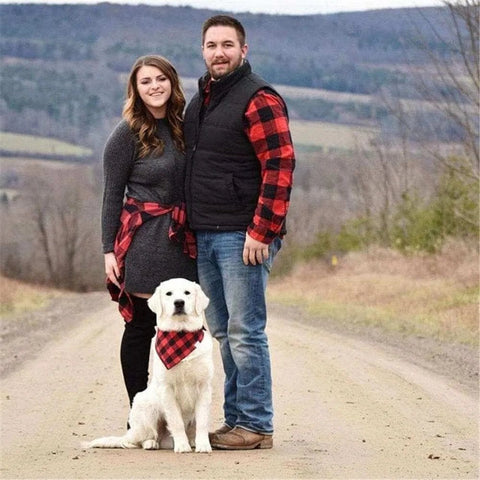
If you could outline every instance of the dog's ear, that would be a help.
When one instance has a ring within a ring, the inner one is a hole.
[[[197,316],[200,316],[207,307],[209,303],[209,299],[205,294],[201,288],[200,285],[196,284],[196,289],[195,308],[195,312]]]
[[[160,286],[158,286],[155,290],[153,294],[147,301],[149,308],[159,316],[163,315],[162,314],[162,308],[161,295]]]

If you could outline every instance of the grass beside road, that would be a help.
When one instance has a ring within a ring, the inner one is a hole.
[[[0,276],[0,319],[12,315],[26,312],[47,306],[48,301],[57,296],[62,292],[56,290],[29,284]]]
[[[336,266],[319,261],[298,265],[286,277],[271,277],[268,290],[269,301],[302,309],[308,316],[327,318],[341,325],[355,324],[357,328],[373,326],[400,333],[430,337],[443,341],[478,346],[479,314],[479,293],[478,256],[474,248],[459,244],[452,244],[437,255],[413,256],[407,257],[397,252],[376,248],[360,253],[353,253],[339,259]],[[0,318],[44,307],[53,298],[65,292],[28,284],[0,276]]]
[[[448,342],[456,342],[474,346],[478,344],[479,314],[479,294],[478,255],[474,248],[459,244],[450,245],[437,255],[415,256],[407,257],[397,252],[377,248],[361,253],[352,253],[339,259],[336,266],[320,261],[299,265],[286,277],[274,277],[270,280],[268,292],[269,300],[279,304],[300,306],[309,316],[327,318],[344,325],[349,323],[358,326],[373,326],[409,335],[425,336]]]

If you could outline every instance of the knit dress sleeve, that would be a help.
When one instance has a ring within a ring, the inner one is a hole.
[[[124,198],[127,185],[133,166],[135,157],[135,139],[127,123],[123,121],[118,124],[109,137],[104,148],[103,161],[104,185],[102,211],[102,235],[103,253],[113,252],[114,247],[115,238],[120,225],[120,217],[124,202]]]

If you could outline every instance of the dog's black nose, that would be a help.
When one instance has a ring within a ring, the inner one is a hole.
[[[183,300],[175,300],[174,303],[175,308],[178,309],[183,309],[184,305],[185,305],[185,301]]]

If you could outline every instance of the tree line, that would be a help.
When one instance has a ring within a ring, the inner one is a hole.
[[[0,114],[10,120],[3,127],[13,132],[55,136],[98,149],[120,114],[125,85],[123,78],[137,56],[154,52],[164,55],[174,63],[182,77],[198,77],[204,70],[200,47],[200,31],[203,21],[217,11],[178,7],[131,6],[103,3],[96,5],[63,5],[1,4],[2,30],[0,47],[3,63],[1,71]],[[427,8],[305,16],[285,16],[242,13],[238,15],[248,31],[249,58],[255,70],[272,83],[325,89],[335,91],[376,95],[380,90],[392,91],[393,86],[403,99],[415,96],[414,80],[401,69],[406,53],[416,64],[429,63],[428,55],[412,40],[418,36],[417,27],[428,43],[430,50],[437,53],[446,51],[444,45],[427,26],[432,23],[448,41],[455,39],[444,25],[449,11],[445,8]],[[301,117],[310,115],[307,105],[296,105],[297,115]],[[317,119],[329,121],[331,117],[326,109],[320,109],[315,115]],[[146,38],[145,31],[154,33]]]

